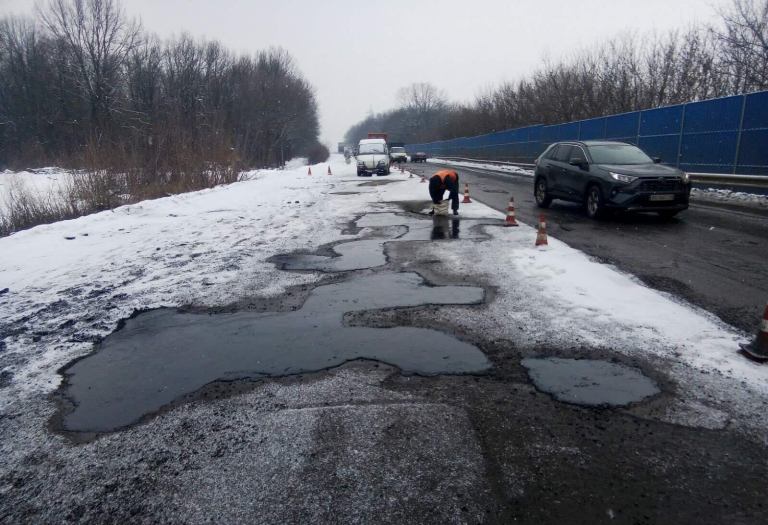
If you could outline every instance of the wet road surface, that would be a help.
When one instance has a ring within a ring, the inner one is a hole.
[[[451,166],[459,172],[462,192],[465,182],[469,183],[472,198],[501,211],[506,211],[510,194],[515,198],[517,218],[530,225],[535,224],[540,213],[546,213],[549,234],[573,247],[636,276],[649,286],[678,296],[713,313],[726,322],[750,334],[755,331],[768,298],[768,216],[744,207],[738,209],[693,203],[690,208],[671,220],[663,220],[654,214],[618,215],[599,221],[590,220],[579,205],[555,200],[549,209],[543,210],[534,205],[532,178],[495,173],[479,169]],[[441,168],[437,165],[410,163],[406,168],[414,173],[427,176]]]

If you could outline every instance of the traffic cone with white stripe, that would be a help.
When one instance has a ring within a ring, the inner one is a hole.
[[[518,226],[520,225],[516,222],[516,218],[514,206],[514,200],[511,195],[508,206],[507,215],[505,221],[505,226],[509,227],[514,226]]]
[[[469,192],[468,183],[465,183],[464,197],[462,203],[472,203]]]
[[[535,246],[548,246],[548,242],[546,228],[546,220],[545,216],[541,213],[539,220],[538,227],[538,231]]]
[[[758,330],[758,334],[753,342],[749,344],[741,344],[741,352],[751,359],[762,362],[768,361],[768,304],[766,304],[762,320]]]
[[[331,176],[332,175],[332,171],[330,165],[328,165],[327,175]]]
[[[312,167],[308,167],[308,176],[311,176],[312,175],[311,168]]]

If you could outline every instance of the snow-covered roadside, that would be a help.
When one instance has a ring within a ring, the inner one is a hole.
[[[726,203],[756,207],[764,209],[768,209],[768,195],[736,191],[719,188],[693,188],[690,195],[696,200],[700,202]]]
[[[315,281],[319,276],[278,271],[264,260],[273,255],[298,249],[312,249],[340,238],[340,225],[360,209],[360,202],[330,199],[324,195],[341,177],[355,173],[354,166],[346,165],[340,156],[330,160],[335,177],[325,175],[327,164],[313,166],[313,172],[324,175],[307,176],[305,167],[285,171],[269,170],[249,174],[250,180],[216,188],[138,203],[75,219],[37,227],[0,239],[0,290],[10,289],[0,296],[0,340],[6,347],[0,351],[0,372],[11,378],[11,386],[0,390],[0,410],[23,396],[44,394],[55,388],[60,380],[56,370],[70,360],[91,350],[92,341],[113,331],[119,321],[136,310],[188,304],[226,305],[248,296],[274,296],[289,286]]]
[[[26,192],[41,198],[58,198],[59,194],[67,188],[72,176],[72,172],[59,168],[50,167],[27,171],[15,172],[8,170],[0,172],[0,212],[7,208],[7,202],[11,193],[21,191]]]

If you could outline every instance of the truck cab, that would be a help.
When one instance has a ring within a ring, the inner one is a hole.
[[[390,172],[390,161],[389,150],[386,141],[382,138],[375,138],[371,139],[363,139],[359,141],[356,158],[357,158],[357,176],[368,176],[374,173],[378,175],[388,175]]]

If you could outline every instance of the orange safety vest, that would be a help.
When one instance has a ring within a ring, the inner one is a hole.
[[[445,185],[446,179],[449,179],[456,183],[458,177],[456,172],[452,170],[439,170],[432,176],[434,177],[436,176],[440,178],[444,187]]]

